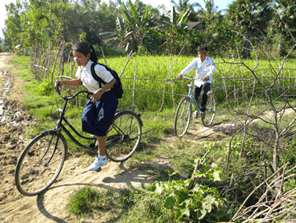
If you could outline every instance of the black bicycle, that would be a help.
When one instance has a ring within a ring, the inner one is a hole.
[[[58,82],[54,87],[61,98],[65,99],[63,109],[58,109],[60,116],[58,120],[57,125],[54,129],[42,132],[28,144],[21,154],[16,165],[15,178],[16,186],[20,193],[27,196],[35,196],[45,191],[54,183],[61,171],[67,154],[67,143],[63,133],[64,133],[77,145],[87,151],[89,155],[97,154],[96,141],[96,137],[86,137],[78,133],[78,131],[69,123],[65,117],[66,108],[69,100],[71,100],[81,94],[87,94],[88,99],[92,93],[87,91],[78,91],[73,96],[69,97],[61,95]],[[116,112],[112,123],[108,131],[106,141],[106,154],[109,159],[116,162],[122,162],[128,159],[135,151],[138,147],[141,139],[143,122],[142,122],[139,114],[129,110],[122,110]],[[89,145],[85,145],[78,141],[69,131],[66,126],[70,127],[73,132],[80,138],[87,140]]]

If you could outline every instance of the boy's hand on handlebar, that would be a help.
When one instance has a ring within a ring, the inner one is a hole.
[[[176,77],[176,79],[182,79],[182,74],[178,74]]]
[[[62,86],[64,84],[62,80],[57,80],[56,83],[58,83],[58,87],[59,85]]]
[[[202,80],[204,81],[208,81],[209,80],[209,76],[204,76]]]

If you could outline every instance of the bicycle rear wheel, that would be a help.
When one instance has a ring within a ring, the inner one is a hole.
[[[209,93],[208,94],[208,98],[206,110],[205,112],[205,116],[201,118],[203,125],[207,127],[211,126],[215,117],[216,106],[217,102],[215,95],[211,92]]]
[[[47,131],[42,133],[34,139],[31,142],[24,150],[18,160],[16,167],[15,176],[15,180],[16,186],[20,193],[27,196],[32,196],[37,195],[48,189],[57,178],[63,166],[66,157],[67,149],[67,145],[64,136],[60,134],[55,131]]]
[[[108,131],[107,136],[106,154],[109,159],[116,162],[121,162],[127,160],[135,151],[138,147],[141,139],[142,129],[142,121],[138,115],[131,111],[123,111],[115,115],[114,120]]]
[[[184,97],[179,104],[177,110],[175,117],[174,127],[175,135],[179,137],[181,137],[187,132],[190,122],[192,113],[192,109],[190,99],[189,97]]]

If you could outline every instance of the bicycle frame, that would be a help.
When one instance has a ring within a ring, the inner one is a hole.
[[[191,109],[191,105],[193,104],[194,105],[196,110],[200,110],[200,109],[199,105],[198,105],[196,100],[192,92],[194,91],[192,89],[194,84],[193,82],[193,78],[190,85],[187,86],[189,86],[189,90],[188,95],[190,98],[190,104],[189,109]]]
[[[72,99],[82,93],[87,93],[88,95],[92,94],[92,92],[84,91],[80,91],[75,94],[71,97],[62,96],[59,91],[58,86],[57,84],[55,87],[56,89],[58,94],[65,100],[64,104],[63,109],[58,109],[59,113],[60,111],[60,115],[56,128],[54,129],[57,133],[61,133],[59,132],[64,131],[71,140],[78,146],[84,149],[89,151],[93,151],[93,149],[88,146],[86,146],[79,142],[70,132],[64,124],[61,123],[64,122],[65,122],[76,135],[80,138],[86,139],[87,140],[91,140],[95,141],[96,139],[96,137],[86,137],[80,134],[68,121],[65,117],[65,112],[67,105],[68,101]]]
[[[190,103],[188,111],[189,109],[190,111],[192,104],[195,106],[195,110],[198,110],[199,112],[200,108],[200,107],[197,102],[193,94],[194,80],[195,80],[194,78],[190,78],[184,77],[185,78],[191,80],[191,81],[190,85],[186,85],[189,87],[188,96],[190,99]]]
[[[194,80],[196,79],[192,78],[189,78],[182,76],[186,79],[191,80],[191,82],[189,86],[188,84],[189,89],[188,93],[188,97],[190,97],[190,102],[189,109],[191,109],[192,103],[195,107],[195,110],[200,111],[200,107],[197,102],[193,94]],[[208,95],[212,94],[212,91],[210,91],[206,94]]]

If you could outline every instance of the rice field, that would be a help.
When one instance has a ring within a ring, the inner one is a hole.
[[[182,95],[186,95],[188,91],[187,82],[184,80],[174,80],[177,75],[194,59],[194,57],[178,56],[134,56],[127,65],[121,78],[125,92],[124,97],[121,101],[121,105],[130,105],[134,103],[138,109],[159,110],[161,107],[168,108],[176,107],[179,102]],[[295,60],[291,59],[286,61],[283,65],[283,69],[279,74],[279,79],[275,80],[278,70],[282,66],[281,61],[274,61],[270,62],[266,60],[259,60],[257,64],[255,60],[244,60],[243,64],[238,61],[234,61],[230,59],[226,60],[219,58],[214,58],[216,65],[216,71],[213,77],[213,88],[217,97],[220,102],[224,100],[226,95],[231,96],[231,92],[235,91],[236,96],[242,94],[250,95],[253,88],[254,78],[254,73],[266,88],[274,83],[275,92],[280,92],[284,88],[292,87],[290,94],[294,94],[296,67]],[[120,75],[126,62],[126,57],[106,58],[108,66],[116,70]],[[257,83],[255,91],[260,95],[263,96],[262,87]],[[195,73],[192,70],[187,76],[193,77]],[[103,58],[98,62],[104,63]],[[136,90],[133,92],[134,87]],[[136,74],[136,79],[134,80]]]

